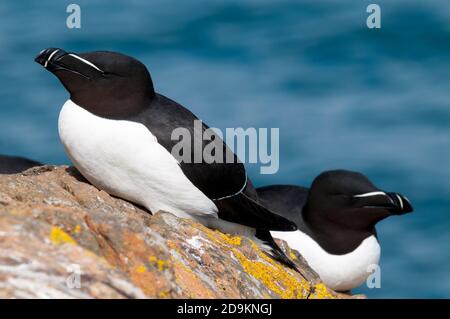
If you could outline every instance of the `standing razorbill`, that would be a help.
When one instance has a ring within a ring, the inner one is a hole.
[[[171,151],[177,141],[171,139],[172,132],[178,128],[185,128],[194,136],[201,137],[208,126],[197,127],[193,124],[197,117],[181,105],[154,91],[150,74],[144,64],[131,57],[113,52],[99,51],[80,54],[68,53],[61,49],[50,48],[40,52],[35,61],[42,65],[59,79],[70,94],[70,99],[64,104],[59,117],[59,135],[67,153],[75,166],[93,185],[111,194],[144,206],[152,212],[162,210],[170,212],[180,217],[195,219],[210,227],[227,232],[255,236],[262,241],[262,246],[271,256],[295,269],[294,265],[274,242],[269,230],[291,231],[296,229],[295,224],[285,218],[273,213],[258,203],[257,195],[243,165],[219,137],[215,140],[223,150],[223,163],[208,163],[203,160],[199,163],[188,163],[172,156]],[[230,154],[235,163],[225,163]],[[203,141],[202,151],[207,143]],[[195,147],[191,147],[191,152],[195,152]]]
[[[310,189],[298,186],[276,185],[259,188],[257,190],[260,201],[271,210],[295,222],[298,227],[297,231],[287,232],[271,231],[272,236],[287,241],[290,247],[300,252],[312,268],[316,271],[327,286],[338,291],[347,291],[357,287],[364,282],[369,275],[368,267],[373,264],[378,264],[380,255],[380,247],[376,236],[375,224],[389,216],[412,212],[413,208],[407,198],[397,193],[385,192],[374,186],[366,176],[356,172],[341,170],[323,172],[314,180]]]

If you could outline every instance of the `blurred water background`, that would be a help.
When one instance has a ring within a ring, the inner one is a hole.
[[[344,168],[363,172],[382,189],[400,192],[408,196],[416,209],[413,214],[384,221],[377,227],[382,246],[382,280],[380,289],[357,289],[371,297],[450,297],[450,4],[444,0],[426,1],[413,0],[377,1],[382,11],[382,29],[372,31],[366,27],[366,8],[370,1],[280,0],[176,1],[172,0],[132,1],[76,1],[82,8],[82,28],[71,30],[66,27],[66,7],[70,2],[45,0],[29,2],[2,0],[0,6],[0,153],[21,155],[48,163],[69,163],[58,138],[57,123],[59,109],[68,96],[57,80],[32,60],[42,48],[60,47],[70,51],[113,50],[135,56],[148,66],[158,91],[185,105],[210,125],[218,127],[280,127],[280,171],[274,175],[259,175],[259,166],[249,165],[250,174],[257,185],[288,183],[308,185],[321,170]]]

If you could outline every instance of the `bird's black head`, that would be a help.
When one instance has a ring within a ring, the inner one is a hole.
[[[414,211],[413,207],[406,197],[397,193],[383,191],[377,188],[367,177],[360,173],[343,170],[326,171],[319,175],[313,182],[308,197],[305,218],[313,222],[317,219],[317,224],[335,225],[337,229],[349,231],[374,232],[374,227],[376,223],[385,218],[394,215],[400,215]]]
[[[79,54],[67,52],[61,49],[49,48],[40,52],[35,61],[54,74],[59,79],[70,94],[71,100],[80,106],[97,115],[114,118],[125,114],[129,115],[139,111],[150,102],[155,93],[150,75],[145,65],[133,58],[122,54],[112,52],[98,51]]]

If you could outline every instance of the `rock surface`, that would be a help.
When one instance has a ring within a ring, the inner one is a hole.
[[[0,175],[0,298],[346,298],[350,296],[333,292],[322,283],[297,252],[291,250],[282,242],[282,247],[302,271],[298,274],[267,257],[251,240],[243,237],[235,237],[212,230],[190,220],[180,219],[168,213],[160,212],[152,216],[147,211],[128,202],[110,196],[87,183],[74,168],[43,166],[36,167],[17,175]]]

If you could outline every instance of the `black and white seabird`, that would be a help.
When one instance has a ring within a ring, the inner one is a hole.
[[[377,237],[375,227],[376,223],[390,216],[412,212],[412,205],[406,197],[397,193],[381,191],[364,175],[356,172],[341,170],[323,172],[313,182],[310,189],[298,186],[282,185],[275,185],[258,188],[257,192],[261,202],[271,210],[295,222],[298,227],[297,231],[288,232],[272,231],[272,236],[287,241],[290,247],[300,252],[312,268],[316,271],[327,286],[338,291],[347,291],[355,288],[362,284],[370,274],[368,267],[379,262],[380,254],[380,247]]]
[[[40,52],[35,60],[58,78],[70,94],[70,99],[63,105],[59,118],[59,135],[68,155],[75,166],[93,185],[111,194],[141,205],[153,212],[161,210],[170,212],[180,217],[195,219],[212,228],[217,228],[226,232],[255,236],[262,241],[261,245],[271,256],[295,269],[294,265],[274,242],[268,230],[291,231],[296,229],[295,224],[287,219],[273,213],[258,202],[256,191],[246,173],[244,166],[217,135],[215,140],[223,150],[224,163],[202,161],[189,163],[173,156],[171,152],[176,143],[171,137],[173,131],[178,128],[185,128],[193,135],[202,137],[208,126],[204,124],[198,128],[193,124],[198,118],[187,109],[169,98],[155,92],[150,74],[144,64],[133,58],[119,53],[100,51],[77,54],[54,48],[50,48]],[[226,163],[225,158],[234,158],[234,163]],[[202,149],[208,144],[203,140]],[[195,152],[195,147],[191,147],[191,152]]]
[[[22,157],[5,155],[0,155],[0,174],[16,174],[33,167],[37,166],[41,166],[42,164],[36,161]]]

